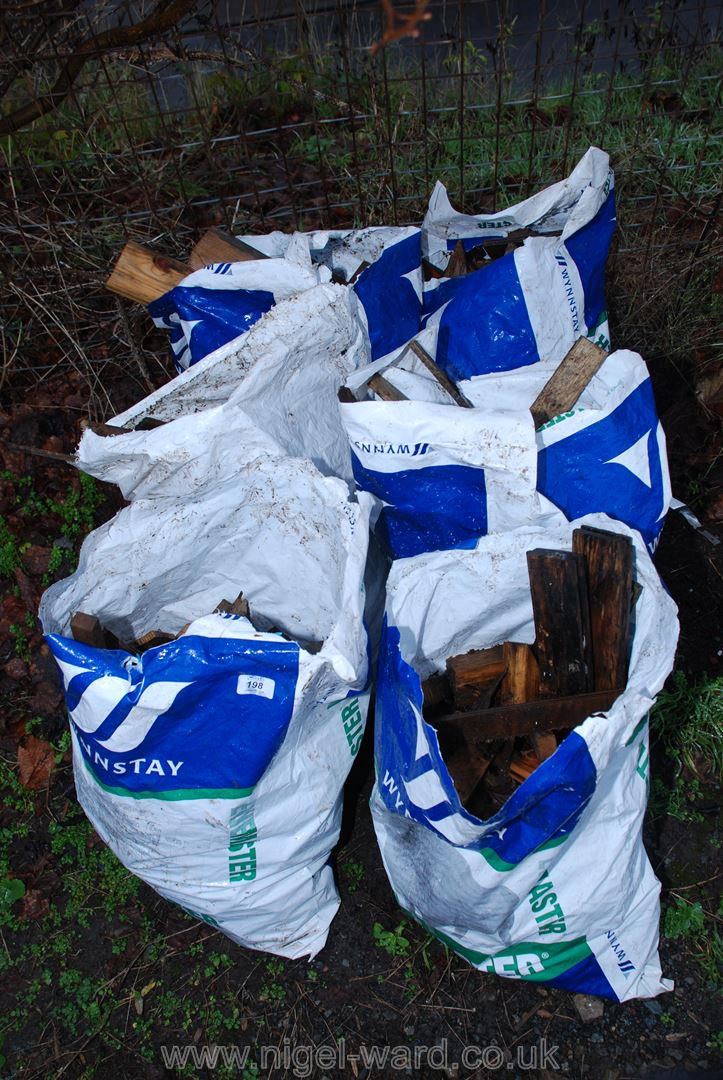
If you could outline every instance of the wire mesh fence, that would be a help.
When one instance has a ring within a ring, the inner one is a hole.
[[[650,6],[625,0],[433,0],[417,5],[429,18],[413,23],[418,33],[373,50],[397,16],[414,12],[371,0],[186,0],[122,2],[20,0],[2,5],[0,150],[2,171],[2,392],[15,395],[72,368],[90,384],[99,413],[113,407],[111,386],[119,374],[137,396],[172,373],[165,343],[143,310],[104,292],[103,283],[124,241],[133,238],[182,259],[205,228],[216,224],[235,233],[419,222],[435,179],[445,182],[454,205],[467,212],[496,211],[565,176],[591,143],[609,151],[616,174],[619,226],[608,278],[614,342],[709,369],[715,362],[716,247],[720,220],[720,2],[668,0]]]

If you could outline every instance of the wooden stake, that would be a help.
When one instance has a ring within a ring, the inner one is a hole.
[[[472,404],[459,389],[456,385],[436,363],[428,352],[416,340],[412,340],[408,347],[429,371],[458,406],[472,408]]]
[[[472,745],[482,744],[497,739],[512,739],[518,736],[529,736],[536,733],[570,729],[577,726],[593,713],[608,711],[619,695],[619,691],[595,691],[590,693],[546,699],[517,705],[498,706],[466,712],[456,712],[427,721],[436,729],[448,725],[457,729],[460,737]]]
[[[123,248],[105,287],[112,292],[145,305],[165,294],[177,285],[191,272],[191,268],[179,261],[156,253],[132,241]]]
[[[534,402],[530,408],[536,429],[555,417],[571,410],[590,381],[602,364],[609,353],[584,337],[580,337],[573,345]]]
[[[595,690],[623,689],[627,681],[629,636],[633,579],[633,544],[628,536],[585,526],[573,532],[573,551],[586,558],[591,626],[591,632]]]
[[[527,553],[527,559],[536,632],[535,650],[540,667],[540,696],[569,695],[583,693],[589,690],[593,684],[591,677],[592,657],[585,563],[582,556],[566,551],[536,549]]]
[[[397,401],[408,400],[406,396],[389,382],[380,374],[376,373],[368,381],[369,388],[383,401]]]
[[[228,233],[216,228],[207,230],[193,248],[189,256],[189,265],[194,270],[200,269],[210,264],[254,261],[267,258],[266,255]]]

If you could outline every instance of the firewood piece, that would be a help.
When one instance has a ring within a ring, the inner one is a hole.
[[[459,407],[472,408],[472,404],[459,389],[456,385],[436,363],[429,353],[416,340],[412,340],[408,347],[433,376],[446,392]]]
[[[212,228],[207,230],[193,248],[189,256],[189,264],[193,271],[212,264],[252,261],[268,258],[266,255],[218,228]]]
[[[422,264],[423,278],[425,282],[430,280],[443,278],[445,275],[444,271],[437,267],[427,259],[423,257]]]
[[[97,648],[118,648],[118,640],[103,627],[98,617],[78,610],[72,617],[70,624],[71,633],[74,640],[85,645]]]
[[[459,239],[454,248],[444,273],[445,278],[453,278],[466,275],[468,271],[467,264],[467,260],[463,242]]]
[[[530,740],[535,754],[540,763],[546,760],[553,755],[557,748],[557,740],[555,734],[551,732],[547,733],[537,732],[530,736]]]
[[[346,386],[341,386],[338,391],[338,400],[342,403],[357,403],[358,400],[350,388]]]
[[[430,676],[422,683],[423,699],[423,707],[426,709],[432,709],[446,702],[451,701],[451,690],[446,673],[438,673]]]
[[[535,770],[541,762],[537,755],[532,751],[527,750],[522,752],[511,761],[508,770],[511,776],[520,783],[523,783]]]
[[[179,261],[156,253],[130,240],[124,247],[105,285],[107,289],[117,294],[145,305],[165,294],[173,288],[191,272],[191,268]]]
[[[176,635],[170,634],[156,629],[150,631],[136,639],[132,651],[140,653],[154,647],[169,643],[175,639]]]
[[[498,706],[466,712],[459,711],[428,721],[434,728],[456,728],[462,738],[471,745],[483,744],[496,739],[511,739],[518,736],[529,736],[536,733],[572,729],[595,712],[607,712],[619,695],[619,691],[594,691],[587,693],[547,699],[515,705]]]
[[[539,696],[540,672],[538,662],[531,645],[515,642],[505,642],[503,646],[503,660],[506,671],[500,689],[499,699],[501,704],[516,704],[536,700]]]
[[[552,419],[572,409],[582,393],[607,356],[607,352],[583,336],[575,342],[533,403],[530,409],[536,429]]]
[[[459,710],[483,708],[489,706],[492,696],[504,674],[503,646],[496,646],[488,649],[476,650],[448,658],[446,668],[455,706]]]
[[[527,553],[527,559],[536,632],[535,651],[540,667],[540,696],[559,696],[585,693],[592,688],[592,655],[585,561],[583,557],[571,551],[536,549]]]
[[[78,610],[72,617],[70,627],[73,638],[80,643],[97,648],[105,648],[105,636],[102,625],[97,617]]]
[[[218,604],[215,610],[218,613],[232,614],[248,618],[250,617],[250,610],[248,602],[241,591],[233,602],[224,599]]]
[[[445,758],[445,763],[461,803],[466,803],[469,798],[483,779],[492,761],[491,756],[486,756],[480,753],[476,747],[466,744]]]
[[[397,401],[408,400],[406,396],[389,382],[381,375],[377,373],[372,376],[368,381],[369,388],[383,401]]]
[[[573,532],[573,551],[586,558],[591,627],[591,639],[594,674],[594,688],[598,690],[622,689],[627,682],[628,653],[633,577],[633,546],[630,538],[621,534],[585,526]]]

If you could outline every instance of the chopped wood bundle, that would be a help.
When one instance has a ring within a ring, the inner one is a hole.
[[[535,644],[510,642],[448,658],[445,672],[432,675],[423,684],[425,718],[437,730],[441,751],[461,800],[469,810],[482,816],[492,811],[544,761],[554,753],[560,737],[594,713],[607,711],[623,690],[627,677],[631,614],[634,598],[632,542],[625,535],[584,527],[573,532],[572,551],[536,550],[528,552],[527,560],[535,628]]]
[[[451,278],[465,275],[480,269],[495,260],[520,248],[526,239],[536,236],[562,236],[560,231],[548,232],[541,234],[526,228],[512,230],[505,236],[492,236],[466,250],[461,239],[457,241],[446,267],[442,270],[427,259],[421,260],[424,281],[441,278]]]
[[[150,630],[127,644],[121,643],[118,638],[102,625],[97,616],[79,611],[73,615],[70,626],[73,639],[83,644],[98,648],[111,649],[120,649],[129,653],[140,654],[151,648],[170,643],[183,635],[191,624],[187,623],[176,635],[157,629]],[[248,602],[241,591],[234,601],[222,600],[214,610],[219,613],[231,614],[247,618],[258,631],[273,633],[278,633],[287,640],[294,640],[274,626],[268,630],[255,622],[251,614]],[[307,641],[297,643],[309,652],[318,653],[323,646],[323,642]]]
[[[187,264],[131,241],[124,246],[112,271],[106,282],[106,289],[126,298],[147,305],[172,289],[193,271],[213,263],[228,263],[264,259],[266,255],[232,236],[215,228],[208,230],[191,250]]]

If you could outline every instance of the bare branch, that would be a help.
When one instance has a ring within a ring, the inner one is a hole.
[[[105,50],[140,44],[150,37],[164,32],[174,26],[193,6],[196,0],[160,0],[159,4],[151,14],[133,26],[127,27],[112,27],[87,40],[80,42],[74,54],[64,62],[55,84],[48,94],[22,106],[0,119],[0,135],[11,134],[58,107],[67,96],[87,60]]]

